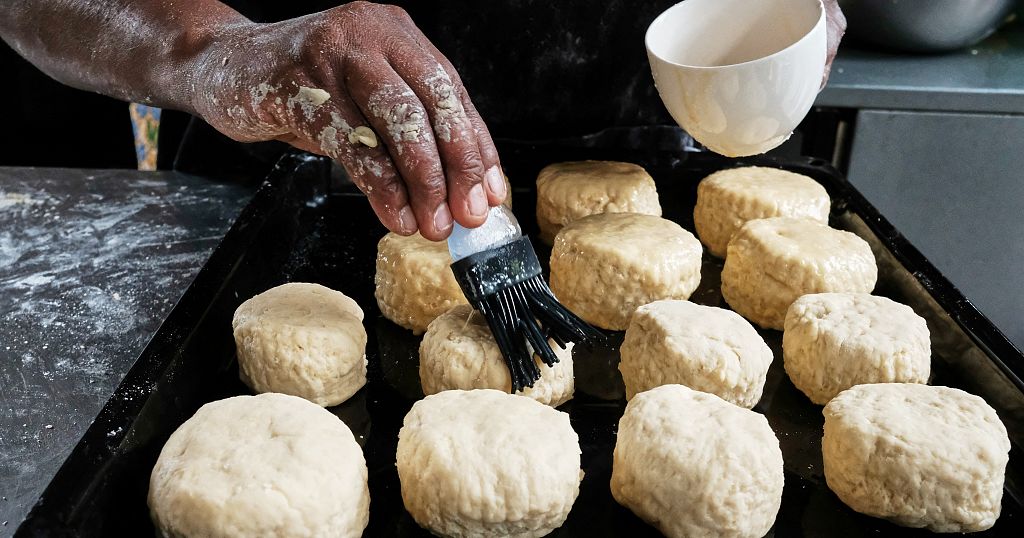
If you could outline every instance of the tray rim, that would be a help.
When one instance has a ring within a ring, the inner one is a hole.
[[[135,361],[22,521],[18,522],[14,536],[26,536],[39,529],[46,529],[47,533],[74,536],[74,531],[61,523],[73,520],[76,510],[69,508],[66,498],[57,499],[56,492],[76,491],[85,496],[93,478],[77,472],[76,467],[88,463],[105,461],[116,453],[129,432],[131,423],[138,414],[159,378],[171,361],[154,364],[151,356],[175,342],[180,349],[189,336],[166,331],[165,326],[179,326],[178,321],[205,315],[211,290],[219,290],[230,273],[237,269],[243,247],[248,246],[263,222],[260,214],[285,203],[283,194],[292,189],[287,179],[302,166],[320,166],[324,168],[324,189],[329,183],[330,159],[295,150],[285,153],[277,162],[161,325],[155,335]],[[746,166],[764,166],[792,169],[803,169],[831,175],[850,212],[858,216],[896,260],[904,267],[972,342],[976,344],[1018,390],[1024,393],[1024,354],[982,313],[832,165],[823,159],[804,157],[795,159],[758,156],[753,158],[733,159],[722,169]],[[684,153],[679,160],[684,163],[689,160],[722,163],[724,157],[704,152]],[[107,432],[118,431],[113,437]]]

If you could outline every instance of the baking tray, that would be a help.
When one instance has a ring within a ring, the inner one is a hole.
[[[166,438],[205,402],[249,392],[239,381],[229,320],[242,300],[287,281],[312,281],[343,291],[364,307],[367,333],[368,383],[351,400],[329,410],[345,421],[363,447],[369,469],[370,520],[364,536],[427,536],[404,510],[394,461],[397,437],[404,415],[420,394],[417,366],[418,338],[381,317],[372,294],[376,243],[384,232],[365,200],[326,159],[294,153],[282,159],[207,263],[16,532],[20,536],[152,536],[146,500],[149,473]],[[541,167],[552,162],[590,158],[625,160],[644,165],[656,179],[665,215],[690,230],[698,180],[717,169],[750,164],[781,167],[807,175],[824,185],[833,199],[831,225],[857,233],[872,245],[880,270],[877,293],[908,304],[928,320],[933,342],[933,384],[952,385],[982,396],[996,408],[1009,431],[1013,446],[1007,471],[1002,516],[994,528],[978,536],[1020,536],[1024,474],[1024,356],[830,166],[814,159],[783,162],[769,158],[729,160],[711,154],[585,147],[586,143],[504,143],[499,144],[508,174],[512,179],[514,208],[526,232],[535,233],[533,178]],[[926,532],[903,528],[850,511],[825,487],[820,450],[822,409],[810,403],[786,378],[782,366],[779,331],[761,330],[775,355],[761,401],[754,409],[765,414],[779,438],[785,461],[785,487],[782,505],[771,536],[914,536]],[[580,438],[585,475],[578,498],[566,523],[553,536],[658,536],[657,532],[613,501],[608,486],[617,422],[625,406],[614,345],[608,349],[582,350],[575,355],[576,397],[560,408],[568,413]],[[701,283],[691,300],[722,307],[719,278],[722,262],[705,254]],[[542,258],[548,253],[536,242]]]

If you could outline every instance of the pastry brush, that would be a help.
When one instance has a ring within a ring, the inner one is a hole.
[[[453,261],[451,267],[456,279],[468,300],[486,319],[511,375],[513,393],[533,385],[542,375],[533,357],[534,352],[550,367],[559,361],[550,344],[549,339],[563,349],[568,342],[591,344],[605,339],[603,334],[560,304],[542,277],[541,267],[529,238],[523,236],[515,216],[502,204],[491,209],[484,224],[477,228],[467,229],[456,223],[447,244]]]

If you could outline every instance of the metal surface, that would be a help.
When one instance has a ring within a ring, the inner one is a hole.
[[[937,52],[954,50],[975,44],[992,33],[1014,7],[1016,0],[838,0],[848,22],[848,35],[862,41],[893,49],[915,52]]]
[[[169,434],[205,402],[247,392],[239,381],[229,323],[233,310],[246,298],[286,281],[314,281],[345,292],[364,308],[367,329],[368,385],[347,402],[330,409],[353,430],[367,457],[371,506],[367,536],[427,536],[403,509],[394,461],[398,430],[409,407],[421,396],[417,368],[417,337],[381,317],[372,294],[376,243],[383,233],[364,197],[353,192],[326,196],[327,172],[322,160],[308,158],[285,164],[249,205],[52,483],[20,530],[19,535],[142,536],[153,534],[145,502],[149,471]],[[855,231],[871,243],[881,266],[878,292],[912,305],[928,320],[933,336],[933,383],[964,387],[985,397],[999,412],[1013,440],[1002,515],[995,529],[977,536],[1016,536],[1023,518],[1019,489],[1024,479],[1024,382],[1024,357],[857,193],[822,162],[791,162],[786,167],[809,175],[826,186],[833,200],[832,224]],[[820,448],[822,413],[791,385],[782,369],[779,331],[761,331],[776,355],[757,411],[764,413],[778,435],[786,464],[786,485],[774,536],[910,536],[927,534],[854,513],[843,505],[824,485]],[[585,475],[581,491],[567,522],[553,536],[657,536],[657,532],[613,501],[608,488],[616,427],[624,406],[616,346],[574,354],[577,395],[563,407],[580,437]],[[652,155],[574,148],[503,144],[500,149],[514,186],[515,203],[526,233],[534,235],[532,179],[541,167],[554,161],[593,158],[632,160],[646,166],[656,180],[666,216],[691,229],[697,182],[713,170],[736,164],[780,164],[771,160],[728,161],[710,154],[693,154],[681,162],[679,153]],[[691,299],[702,304],[724,306],[720,292],[721,260],[705,257],[700,286]]]
[[[18,168],[0,168],[0,537],[13,532],[103,406],[248,199],[252,191],[176,173]]]
[[[889,219],[1020,348],[1024,348],[1024,238],[1024,224],[1020,213],[1024,203],[1024,155],[1020,141],[1024,140],[1024,116],[861,111],[858,117],[849,170],[849,180]],[[950,133],[957,133],[955,144],[950,142]]]
[[[951,53],[938,55],[926,55],[868,50],[859,47],[851,40],[844,41],[833,66],[828,84],[815,101],[818,106],[973,112],[1024,113],[1024,21],[1019,19],[1007,25],[978,45]]]

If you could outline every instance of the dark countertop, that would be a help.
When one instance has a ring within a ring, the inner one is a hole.
[[[103,171],[26,168],[0,168],[0,537],[13,532],[160,325],[251,196],[251,189],[172,172]]]
[[[834,63],[828,84],[818,97],[815,105],[836,107],[996,113],[1024,113],[1024,22],[1019,17],[976,46],[950,53],[931,55],[884,52],[860,48],[851,41],[844,42]]]

